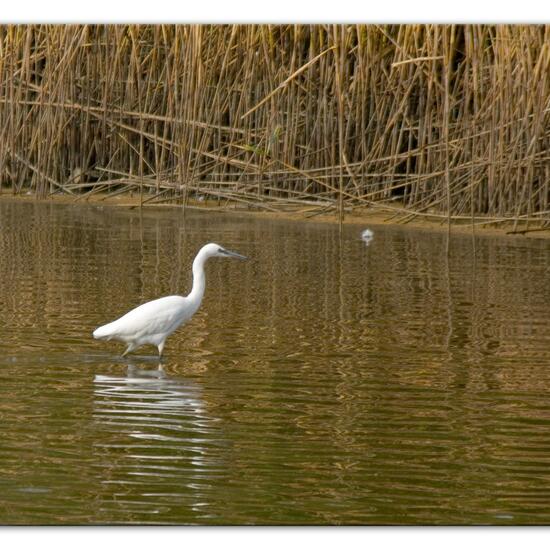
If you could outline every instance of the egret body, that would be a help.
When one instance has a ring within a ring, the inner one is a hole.
[[[193,261],[192,271],[193,275],[193,283],[191,292],[186,297],[177,295],[163,297],[143,304],[130,311],[115,321],[99,327],[93,333],[94,338],[102,340],[116,340],[127,344],[124,355],[145,344],[154,344],[157,348],[161,357],[167,337],[192,317],[199,308],[205,291],[205,275],[204,266],[206,261],[212,257],[232,257],[246,260],[245,256],[229,251],[213,242],[202,247]]]

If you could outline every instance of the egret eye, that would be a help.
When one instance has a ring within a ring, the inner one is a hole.
[[[218,253],[225,253],[225,250],[223,248],[219,248],[218,251]]]

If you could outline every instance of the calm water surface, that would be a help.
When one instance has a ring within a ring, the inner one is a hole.
[[[1,201],[0,214],[0,524],[497,524],[550,523],[550,241],[520,238],[478,237],[452,236],[450,258],[445,255],[445,235],[397,227],[374,227],[375,236],[368,248],[360,238],[361,227],[345,227],[341,236],[337,226],[188,212],[185,221],[178,210],[127,210],[110,207]],[[190,290],[190,262],[201,245],[212,240],[251,257],[249,263],[214,258],[207,266],[207,288],[202,308],[189,324],[169,338],[160,371],[153,347],[143,347],[126,360],[119,357],[125,345],[92,340],[91,330],[149,299]]]

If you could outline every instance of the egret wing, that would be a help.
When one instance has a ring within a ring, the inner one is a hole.
[[[141,305],[130,311],[120,318],[105,326],[102,334],[106,333],[108,328],[108,336],[112,338],[135,339],[139,339],[145,336],[171,332],[184,321],[191,316],[187,314],[186,299],[180,296],[168,296]]]

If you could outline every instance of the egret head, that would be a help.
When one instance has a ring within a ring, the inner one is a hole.
[[[213,257],[238,258],[236,259],[246,260],[246,257],[235,252],[230,251],[217,244],[213,243],[209,243],[202,248],[200,252],[206,256],[206,258]]]

